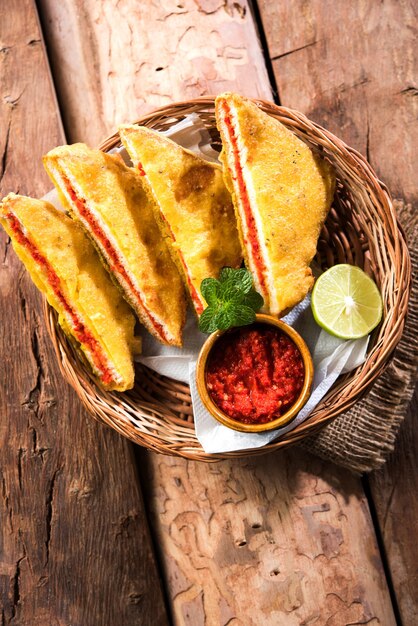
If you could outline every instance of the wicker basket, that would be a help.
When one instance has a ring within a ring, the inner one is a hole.
[[[279,439],[261,448],[220,454],[208,454],[204,452],[195,435],[189,386],[159,375],[142,365],[136,365],[136,383],[134,389],[126,393],[106,392],[99,388],[58,325],[56,313],[45,303],[45,317],[63,375],[74,388],[83,404],[92,415],[136,443],[156,451],[204,461],[213,461],[223,458],[256,455],[287,446],[315,432],[339,414],[348,409],[364,395],[382,372],[402,334],[407,308],[411,276],[410,260],[402,231],[397,221],[389,193],[362,156],[339,139],[298,112],[263,101],[255,101],[263,110],[290,128],[303,140],[331,161],[337,171],[337,186],[335,200],[319,239],[317,260],[324,270],[335,263],[347,262],[361,267],[375,279],[381,290],[384,303],[384,319],[372,337],[366,362],[354,371],[341,377],[317,406],[307,420]],[[141,118],[138,123],[157,130],[165,130],[192,112],[199,114],[213,139],[213,148],[220,150],[220,137],[215,125],[214,98],[206,97],[163,107]],[[107,151],[120,144],[118,135],[114,134],[102,143],[100,149]]]

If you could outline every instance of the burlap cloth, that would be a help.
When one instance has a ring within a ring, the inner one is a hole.
[[[330,460],[357,473],[369,472],[382,466],[386,460],[389,453],[394,449],[396,437],[400,426],[407,413],[413,395],[418,373],[418,283],[417,279],[418,257],[418,212],[410,205],[406,205],[399,201],[394,201],[399,220],[405,232],[411,257],[413,274],[412,287],[407,319],[403,334],[389,365],[367,396],[348,411],[340,415],[316,435],[304,439],[299,446],[326,460]]]

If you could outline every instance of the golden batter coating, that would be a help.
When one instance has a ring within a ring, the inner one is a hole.
[[[109,270],[121,287],[125,297],[134,309],[140,320],[152,335],[163,343],[181,346],[182,340],[181,336],[186,314],[186,299],[180,276],[171,258],[166,244],[160,233],[154,216],[153,199],[145,188],[137,171],[125,165],[119,157],[91,149],[82,143],[55,148],[44,157],[44,166],[58,190],[61,200],[72,216],[80,222],[94,242]]]
[[[252,271],[257,289],[264,297],[266,310],[274,314],[281,314],[301,301],[313,285],[313,277],[309,266],[316,252],[318,237],[332,202],[335,185],[335,175],[329,163],[313,153],[309,147],[281,123],[265,113],[251,101],[236,94],[226,93],[216,97],[216,116],[223,143],[221,158],[224,165],[225,181],[233,196],[239,230],[247,266]]]
[[[59,323],[81,349],[104,388],[120,391],[132,388],[134,383],[134,373],[132,351],[140,352],[140,340],[134,337],[135,318],[132,311],[121,295],[118,288],[113,284],[99,260],[97,252],[78,224],[47,202],[10,194],[0,204],[0,221],[12,240],[14,250],[25,265],[33,281],[59,315]]]
[[[124,125],[119,128],[120,137],[134,164],[143,174],[159,205],[158,219],[161,230],[171,244],[170,248],[174,259],[183,276],[197,314],[201,314],[206,304],[200,292],[201,281],[208,276],[217,278],[223,266],[238,267],[242,259],[241,251],[231,197],[223,181],[222,170],[218,164],[208,162],[154,131],[147,128],[133,125]]]

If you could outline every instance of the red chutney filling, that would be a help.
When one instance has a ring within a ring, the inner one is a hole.
[[[224,119],[232,149],[235,172],[235,176],[231,173],[239,188],[240,200],[244,211],[247,228],[247,238],[251,248],[253,261],[259,284],[264,295],[268,293],[265,276],[266,272],[266,267],[261,252],[255,220],[252,214],[248,191],[244,180],[242,168],[240,162],[240,155],[237,136],[231,117],[231,111],[229,106],[225,101],[222,104]]]
[[[137,168],[139,172],[139,173],[141,176],[145,176],[146,174],[141,163],[139,161],[137,167]]]
[[[303,386],[305,373],[302,355],[293,341],[284,333],[278,329],[265,324],[256,324],[249,327],[243,327],[229,331],[218,340],[211,352],[206,369],[206,383],[209,394],[217,406],[230,417],[244,424],[260,424],[269,422],[283,415],[295,402],[299,396]]]
[[[114,381],[114,376],[108,365],[108,361],[102,351],[99,343],[93,335],[85,326],[74,309],[67,301],[62,291],[60,279],[51,265],[30,240],[22,231],[21,226],[18,220],[13,214],[9,213],[6,217],[14,233],[19,244],[27,250],[35,261],[44,270],[48,282],[57,298],[70,317],[72,322],[72,330],[76,339],[82,344],[88,347],[94,365],[100,373],[100,377],[104,384],[109,384]]]
[[[78,197],[71,185],[70,181],[66,177],[62,176],[66,188],[72,200],[77,207],[79,213],[88,223],[92,231],[105,249],[107,254],[110,259],[110,269],[121,276],[128,285],[153,327],[163,340],[167,341],[167,334],[162,325],[155,320],[155,319],[145,307],[139,294],[119,258],[114,248],[95,218],[87,208],[85,200]]]
[[[204,306],[201,297],[193,284],[190,279],[188,269],[183,256],[182,252],[178,250],[179,256],[180,256],[180,260],[184,267],[186,273],[187,283],[189,287],[191,298],[195,308],[197,315],[201,315],[205,307]]]

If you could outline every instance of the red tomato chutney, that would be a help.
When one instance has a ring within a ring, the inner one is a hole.
[[[249,326],[232,329],[221,336],[213,346],[206,367],[206,385],[212,401],[228,416],[242,423],[249,424],[260,424],[269,422],[283,415],[297,400],[302,390],[305,374],[303,358],[296,344],[282,330],[267,324],[260,323]]]

